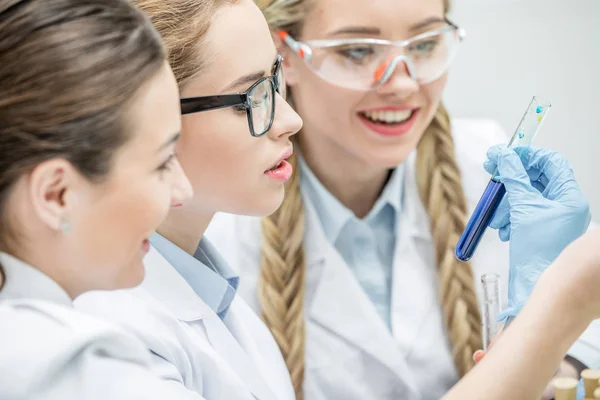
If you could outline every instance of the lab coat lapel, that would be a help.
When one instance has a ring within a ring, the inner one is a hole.
[[[192,326],[202,323],[212,347],[219,355],[258,400],[275,400],[275,397],[257,368],[236,339],[212,309],[206,305],[174,268],[153,246],[144,260],[146,268],[146,276],[143,285],[144,289],[149,292],[160,302],[167,307],[176,318]],[[236,307],[231,306],[229,313],[236,313]]]
[[[255,398],[259,400],[276,400],[275,396],[253,362],[237,340],[227,328],[221,319],[214,313],[202,319],[209,340],[212,346],[217,352],[235,372],[238,377],[243,381],[246,387],[250,389]],[[233,306],[228,312],[235,313],[236,311]],[[229,317],[235,318],[234,315]]]
[[[416,183],[415,164],[414,152],[405,163],[405,175],[403,193],[403,212],[397,216],[397,224],[399,232],[395,248],[392,290],[392,331],[404,354],[408,355],[419,339],[419,334],[427,318],[431,317],[434,310],[438,308],[439,300],[437,272],[434,257],[433,244],[429,226],[429,218],[421,203]]]
[[[416,393],[416,389],[412,381],[410,372],[398,345],[377,313],[376,308],[364,292],[350,269],[336,250],[327,240],[322,229],[316,213],[308,199],[305,200],[307,231],[312,233],[305,238],[307,261],[307,287],[316,287],[315,291],[306,293],[307,314],[311,322],[320,325],[330,332],[364,352],[385,366],[405,384],[408,393]]]

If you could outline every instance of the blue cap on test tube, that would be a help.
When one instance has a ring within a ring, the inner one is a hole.
[[[459,240],[455,249],[455,255],[457,259],[464,262],[468,261],[472,258],[479,243],[485,231],[492,219],[506,192],[503,184],[498,181],[498,175],[497,171],[493,175],[469,220],[464,231]],[[534,96],[524,114],[508,145],[509,148],[523,146],[529,146],[533,141],[551,106],[550,102],[545,102]]]

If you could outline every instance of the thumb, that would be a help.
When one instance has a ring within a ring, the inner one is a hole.
[[[504,185],[507,192],[507,197],[511,206],[542,196],[532,185],[528,174],[519,156],[513,149],[505,148],[498,152],[496,156],[499,177],[498,178]]]

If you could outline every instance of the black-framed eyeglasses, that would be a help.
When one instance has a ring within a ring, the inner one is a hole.
[[[245,108],[251,135],[255,137],[261,136],[267,133],[271,127],[273,123],[275,112],[275,92],[278,92],[281,96],[285,98],[285,83],[283,80],[283,72],[281,67],[282,57],[278,55],[274,64],[271,76],[263,77],[253,84],[249,89],[242,93],[185,98],[180,100],[182,115],[230,107],[240,106]]]

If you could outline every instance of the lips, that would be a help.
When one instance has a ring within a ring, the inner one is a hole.
[[[419,108],[411,107],[405,107],[391,106],[361,111],[357,113],[360,121],[372,132],[380,136],[400,136],[409,132],[413,125],[420,110]]]
[[[277,161],[273,164],[272,164],[271,168],[267,169],[265,172],[271,171],[276,169],[280,167],[283,162],[290,157],[293,153],[293,148],[290,148],[285,151]]]
[[[293,150],[294,149],[290,148],[285,151],[279,159],[274,163],[272,167],[264,172],[264,174],[273,179],[279,182],[283,183],[287,181],[292,177],[293,169],[290,163],[285,160],[293,154]]]

